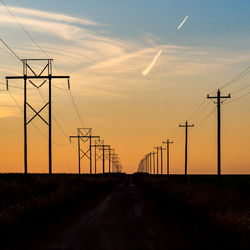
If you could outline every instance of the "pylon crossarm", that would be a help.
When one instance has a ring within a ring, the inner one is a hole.
[[[14,79],[25,79],[23,78],[30,79],[53,79],[51,78],[58,79],[68,79],[71,77],[69,76],[7,76],[6,78],[7,80]]]
[[[25,124],[27,125],[37,116],[39,116],[49,127],[49,123],[39,114],[49,103],[45,104],[38,112],[28,103],[27,104],[35,113],[35,115]]]

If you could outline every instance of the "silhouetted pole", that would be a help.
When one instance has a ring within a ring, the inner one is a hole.
[[[153,153],[153,163],[154,175],[155,173],[155,154],[157,153],[153,152],[152,155]]]
[[[27,78],[25,74],[24,77],[24,169],[25,169],[24,173],[26,174],[28,173],[27,164]]]
[[[80,149],[81,151],[80,146],[80,137],[78,137],[78,162],[79,176],[81,173],[81,165],[80,160],[81,162],[81,154]],[[79,136],[79,133],[78,134]]]
[[[170,166],[169,159],[169,144],[172,144],[174,142],[169,141],[169,138],[166,142],[162,142],[167,145],[167,175],[169,175],[169,164]]]
[[[159,147],[153,147],[158,150],[157,151],[156,153],[157,155],[156,154],[157,160],[157,176],[159,173],[159,164],[158,153]]]
[[[219,90],[218,88],[217,95],[218,96],[212,97],[208,95],[207,94],[207,99],[217,99],[217,127],[218,133],[217,131],[218,141],[217,149],[218,151],[218,171],[218,176],[220,180],[221,170],[221,99],[231,98],[231,96],[230,94],[226,96],[221,96],[220,88]]]
[[[162,148],[164,147],[161,146],[160,148],[161,154],[161,174],[163,174],[163,150],[166,150]]]
[[[179,127],[185,127],[185,175],[187,175],[187,161],[188,145],[188,128],[190,127],[194,127],[194,124],[190,125],[189,126],[187,120],[185,125],[179,125]]]
[[[97,169],[96,164],[97,166],[96,161],[97,161],[96,156],[96,144],[95,146],[95,175],[97,173]]]
[[[150,151],[150,174],[152,174],[152,156],[151,158],[152,154]]]

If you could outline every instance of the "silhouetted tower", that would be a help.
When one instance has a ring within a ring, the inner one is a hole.
[[[221,99],[224,99],[231,98],[231,96],[230,94],[226,96],[221,96],[220,88],[219,90],[218,88],[217,95],[218,96],[212,97],[208,95],[207,96],[208,99],[217,99],[217,102],[215,102],[217,105],[217,125],[218,133],[217,131],[218,141],[218,147],[217,145],[218,155],[218,174],[218,175],[220,179],[221,171]]]
[[[188,145],[188,128],[190,127],[194,127],[194,124],[190,125],[188,125],[188,121],[187,120],[185,125],[179,125],[179,127],[184,127],[185,129],[185,175],[187,175],[187,161]]]
[[[174,142],[169,141],[169,138],[166,142],[162,142],[167,145],[167,175],[169,175],[169,164],[170,166],[169,159],[169,144],[172,144]]]
[[[97,167],[98,160],[102,161],[102,155],[103,151],[102,149],[102,145],[104,145],[104,140],[102,140],[98,139],[100,140],[95,140],[95,170]]]
[[[52,88],[51,90],[52,84],[52,79],[68,79],[68,88],[70,88],[69,80],[70,76],[52,76],[52,63],[53,59],[22,59],[23,67],[23,76],[6,76],[7,91],[8,89],[8,80],[17,79],[24,79],[24,173],[26,174],[28,173],[27,152],[27,126],[34,118],[38,117],[48,126],[49,130],[48,132],[49,136],[48,142],[49,150],[49,174],[52,174]],[[48,82],[48,102],[38,111],[28,102],[27,83],[36,88],[39,89]],[[27,117],[27,107],[34,112],[34,116],[28,120]],[[48,108],[48,120],[43,118],[41,112],[46,109],[44,108]],[[42,70],[37,73],[36,68],[39,66]],[[37,83],[36,80],[42,80],[42,83]]]
[[[100,146],[102,150],[103,167],[103,175],[105,172],[105,164],[106,154],[106,150],[109,150],[110,146],[111,145],[102,145]]]
[[[95,138],[100,138],[100,136],[93,136],[92,133],[92,128],[77,128],[77,136],[70,136],[70,140],[76,138],[78,141],[78,162],[79,174],[81,174],[81,161],[85,156],[88,160],[89,158],[90,168],[90,174],[92,174],[92,139]],[[88,145],[87,150],[83,150],[85,149],[80,145],[88,143]]]

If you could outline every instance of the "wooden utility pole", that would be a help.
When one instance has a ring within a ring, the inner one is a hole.
[[[188,125],[188,121],[187,120],[185,125],[179,125],[179,127],[184,127],[185,129],[185,175],[187,175],[187,161],[188,145],[188,128],[190,127],[194,127],[194,124],[190,125]]]
[[[172,140],[172,143],[169,139],[165,142],[162,143],[167,145],[167,175],[169,175],[169,164],[170,166],[169,159],[169,144],[172,144],[173,142]]]
[[[159,161],[158,159],[159,153],[158,153],[160,150],[161,154],[161,174],[163,174],[163,155],[162,151],[165,150],[162,146],[158,147],[155,147],[156,150],[157,148],[157,174],[159,174]]]
[[[219,178],[220,178],[221,172],[221,99],[231,98],[231,96],[230,94],[226,96],[221,96],[220,88],[219,90],[218,88],[217,94],[218,95],[213,97],[208,95],[207,94],[207,99],[217,99],[217,102],[215,102],[217,105],[217,140],[218,140],[217,145],[218,154],[217,165],[217,173]]]

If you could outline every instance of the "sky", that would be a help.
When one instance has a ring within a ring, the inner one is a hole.
[[[77,147],[74,142],[70,143],[68,135],[76,135],[76,127],[92,127],[94,135],[99,135],[116,150],[120,157],[125,172],[132,173],[137,171],[140,160],[156,146],[160,146],[163,140],[172,139],[170,173],[184,173],[184,129],[178,127],[187,120],[196,126],[189,130],[188,173],[216,173],[216,152],[217,134],[216,105],[210,100],[205,99],[207,94],[216,94],[216,90],[231,80],[250,65],[250,31],[249,0],[223,0],[174,0],[130,0],[126,1],[102,0],[67,1],[63,0],[43,1],[5,0],[6,4],[32,38],[55,62],[53,70],[54,75],[70,75],[71,91],[82,118],[82,125],[77,116],[69,91],[56,88],[52,89],[53,111],[53,172],[77,172]],[[249,110],[250,98],[248,85],[250,76],[246,75],[221,90],[223,95],[232,94],[232,98],[222,103],[222,173],[250,173],[249,143],[250,135],[248,129],[250,125]],[[11,87],[7,93],[3,84],[0,90],[0,105],[1,151],[0,172],[23,172],[23,89]],[[22,58],[48,58],[25,33],[4,6],[0,4],[0,37]],[[48,141],[30,123],[28,133],[28,171],[33,172],[48,172]],[[5,83],[5,76],[22,75],[22,65],[1,43],[0,48],[0,82]],[[43,103],[43,98],[48,98],[46,85],[39,90],[28,89],[29,100],[38,110]],[[36,118],[34,123],[45,136],[49,130]],[[53,85],[67,90],[67,82],[63,80],[54,80]],[[89,172],[88,161],[82,161],[82,172]],[[22,87],[24,82],[15,80],[8,83],[12,85]],[[180,30],[176,29],[187,15],[187,20]],[[47,118],[47,112],[43,111],[43,116]],[[97,171],[102,171],[99,163]],[[30,110],[28,116],[33,117]],[[146,70],[150,64],[150,71]]]

